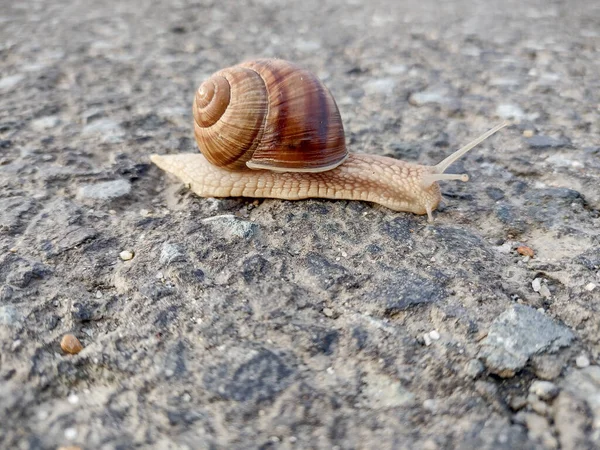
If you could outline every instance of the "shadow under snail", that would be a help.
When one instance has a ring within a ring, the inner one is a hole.
[[[498,125],[434,166],[425,166],[377,155],[352,153],[346,150],[342,120],[334,99],[330,92],[314,74],[287,61],[274,59],[263,59],[243,63],[217,72],[201,84],[196,92],[193,107],[195,137],[202,154],[151,155],[152,162],[190,186],[193,192],[202,197],[249,197],[293,200],[316,198],[359,200],[377,203],[393,210],[428,215],[429,222],[433,220],[432,213],[442,199],[438,182],[442,180],[468,181],[467,174],[445,174],[446,169],[461,156],[506,125],[506,122]]]

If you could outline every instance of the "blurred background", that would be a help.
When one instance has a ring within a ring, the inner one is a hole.
[[[339,105],[352,150],[402,154],[406,145],[448,147],[448,133],[474,136],[505,117],[517,121],[525,131],[543,123],[561,140],[569,128],[585,129],[591,135],[598,134],[598,1],[510,1],[499,4],[489,1],[332,1],[173,1],[165,2],[93,1],[5,2],[2,22],[2,91],[21,91],[3,100],[3,117],[20,118],[27,113],[39,119],[37,129],[44,129],[67,113],[81,123],[63,122],[65,133],[82,131],[84,137],[99,134],[115,142],[127,135],[160,137],[161,146],[194,150],[190,129],[192,95],[202,80],[216,70],[254,57],[273,57],[289,59],[316,72],[333,93]]]

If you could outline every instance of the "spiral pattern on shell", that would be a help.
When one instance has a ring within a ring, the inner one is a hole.
[[[238,170],[247,168],[280,171],[318,172],[332,169],[342,163],[347,156],[342,120],[334,99],[329,91],[314,74],[291,63],[283,60],[256,60],[221,70],[202,83],[196,92],[193,108],[195,136],[200,150],[212,164],[232,170]]]

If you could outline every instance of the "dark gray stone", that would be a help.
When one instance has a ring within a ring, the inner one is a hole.
[[[243,261],[242,268],[243,266],[242,275],[244,280],[248,283],[255,281],[259,281],[266,276],[266,272],[269,267],[269,263],[263,256],[259,255],[253,255]]]
[[[487,187],[485,191],[486,193],[491,199],[496,201],[501,200],[505,197],[505,194],[503,190],[499,188],[492,186],[488,187]]]
[[[415,225],[414,221],[410,218],[406,217],[397,217],[391,220],[383,222],[380,228],[383,233],[391,238],[395,241],[408,245],[413,240],[412,237],[411,229],[414,229]]]
[[[413,272],[407,271],[397,271],[392,278],[387,278],[378,283],[378,288],[371,293],[367,294],[370,301],[382,306],[384,309],[384,314],[392,314],[422,305],[427,304],[433,304],[442,300],[447,297],[443,284],[424,278]]]
[[[578,256],[575,260],[580,264],[581,264],[589,270],[594,271],[600,270],[600,247],[596,247],[588,250]]]
[[[0,233],[16,234],[21,229],[25,221],[25,217],[33,211],[35,203],[31,200],[20,197],[13,197],[11,198],[0,198]]]
[[[185,261],[185,258],[181,250],[178,245],[167,242],[162,244],[159,261],[161,265],[168,265],[175,262],[180,261]]]
[[[259,351],[247,361],[238,365],[220,365],[209,369],[204,377],[204,384],[208,390],[226,399],[234,400],[239,402],[256,401],[271,399],[288,386],[294,373],[293,369],[288,366],[275,354],[264,349]]]
[[[320,286],[324,289],[330,289],[333,287],[338,287],[352,285],[354,280],[349,271],[343,266],[339,264],[333,263],[328,260],[323,256],[312,252],[306,256],[306,264],[308,269],[308,273],[315,277]]]
[[[514,305],[498,317],[492,324],[485,340],[483,341],[479,356],[485,360],[487,368],[492,372],[504,377],[510,377],[523,368],[532,356],[546,352],[556,352],[562,347],[569,346],[575,335],[566,327],[555,322],[547,316],[530,307],[521,305]]]
[[[530,148],[537,149],[542,149],[551,148],[553,149],[567,147],[571,145],[570,141],[566,138],[556,139],[548,136],[542,135],[537,135],[526,139],[526,141]]]

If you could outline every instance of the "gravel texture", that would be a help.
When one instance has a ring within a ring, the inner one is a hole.
[[[252,0],[146,2],[141,1],[3,1],[0,36],[0,448],[41,449],[75,446],[83,448],[297,449],[515,449],[600,448],[600,99],[600,3],[589,1],[462,1],[330,0],[295,2]],[[190,105],[197,85],[211,72],[247,59],[266,55],[290,59],[316,72],[334,94],[343,117],[349,149],[433,164],[504,118],[514,122],[453,166],[454,173],[468,172],[472,181],[442,183],[447,206],[435,212],[435,221],[361,202],[310,200],[201,199],[149,163],[149,154],[195,152]],[[76,356],[61,351],[61,338],[72,333],[84,347]]]

